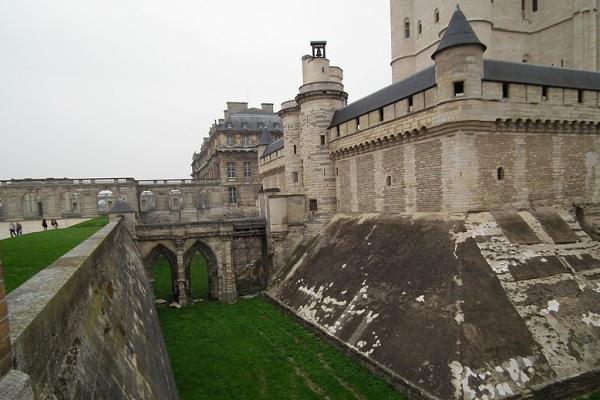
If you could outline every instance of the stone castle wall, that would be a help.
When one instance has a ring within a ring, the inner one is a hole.
[[[391,0],[392,52],[393,81],[397,82],[432,64],[431,57],[458,3],[468,17],[477,36],[489,47],[485,58],[540,64],[579,69],[596,70],[600,68],[598,13],[598,0],[538,0],[538,11],[533,11],[533,0],[505,0],[493,2],[476,0],[463,0],[452,2],[447,2],[440,0]],[[405,25],[408,21],[410,28],[410,38],[405,38]],[[439,22],[435,21],[435,10],[439,11]],[[421,21],[421,34],[418,26]]]
[[[7,296],[13,348],[13,368],[29,375],[36,399],[71,398],[134,399],[177,399],[178,395],[154,305],[154,295],[145,274],[141,257],[123,222],[115,221],[110,223],[90,238],[26,282]]]

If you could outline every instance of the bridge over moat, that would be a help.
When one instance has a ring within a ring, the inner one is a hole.
[[[153,281],[154,263],[159,256],[163,256],[169,261],[171,272],[171,287],[173,300],[183,306],[191,302],[191,260],[199,252],[207,261],[208,273],[209,298],[228,303],[236,302],[238,296],[262,290],[266,287],[269,277],[269,272],[267,256],[266,223],[261,219],[244,219],[240,220],[213,221],[173,224],[151,224],[135,225],[135,239],[144,261],[144,265],[149,278]]]

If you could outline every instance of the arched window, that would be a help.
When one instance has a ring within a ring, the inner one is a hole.
[[[440,16],[439,11],[438,9],[435,9],[434,14],[434,21],[436,24],[439,23]]]
[[[420,21],[418,21],[418,34],[421,35],[422,33],[422,22]]]
[[[410,21],[409,19],[405,19],[404,23],[405,37],[406,38],[410,38]]]

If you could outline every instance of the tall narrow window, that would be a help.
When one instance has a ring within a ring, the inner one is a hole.
[[[532,0],[532,10],[533,12],[537,12],[538,10],[538,0]]]
[[[584,94],[583,90],[578,90],[578,95],[577,100],[578,98],[578,103],[583,103],[583,92]]]
[[[247,161],[245,161],[243,165],[244,169],[244,177],[249,178],[247,177],[252,177],[252,166],[251,162]]]
[[[509,83],[503,83],[502,86],[502,97],[506,99],[507,98],[509,98],[509,87],[510,87]]]
[[[299,179],[298,172],[294,171],[292,173],[292,182],[294,183],[298,183]]]
[[[455,97],[464,96],[464,81],[458,81],[453,83],[454,87],[454,95]]]
[[[234,142],[234,138],[233,135],[227,135],[226,140],[227,147],[228,146],[233,146]]]
[[[505,176],[505,172],[503,167],[499,167],[497,170],[497,180],[502,181],[500,180],[504,180]]]
[[[546,101],[548,98],[548,88],[547,86],[543,86],[542,89],[542,101]]]
[[[320,143],[321,145],[325,145],[326,144],[325,135],[320,135]]]
[[[360,120],[358,117],[355,119],[357,130],[360,130]]]
[[[340,130],[340,126],[339,125],[335,127],[336,131],[336,136],[339,137],[341,136]]]
[[[385,109],[381,108],[379,110],[379,122],[383,122],[384,120],[384,110]]]
[[[309,211],[310,211],[314,212],[318,210],[318,206],[317,199],[309,199]]]
[[[392,182],[392,180],[391,176],[387,176],[386,183],[386,184],[388,187],[391,186]]]
[[[422,22],[420,21],[418,21],[418,34],[421,35],[422,33]]]
[[[228,192],[228,197],[229,203],[237,203],[237,189],[234,187],[229,187]]]
[[[242,146],[249,146],[250,144],[250,137],[245,135],[242,138]]]
[[[405,34],[405,38],[410,38],[410,22],[407,18],[404,23]]]
[[[434,21],[436,24],[439,23],[440,17],[439,11],[437,8],[434,12]]]
[[[413,96],[409,96],[407,100],[408,100],[408,111],[411,112],[413,111]]]
[[[227,174],[228,178],[235,178],[236,175],[235,170],[235,162],[228,162],[227,165]]]
[[[295,144],[293,147],[293,154],[297,154],[297,147]]]

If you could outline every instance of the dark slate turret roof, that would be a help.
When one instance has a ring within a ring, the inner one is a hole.
[[[265,145],[269,145],[273,142],[273,138],[270,132],[267,128],[264,128],[259,139],[257,143],[257,146]]]
[[[284,139],[282,138],[270,144],[265,150],[262,156],[260,157],[264,157],[275,152],[284,148]]]
[[[440,52],[449,48],[466,45],[478,45],[482,47],[483,51],[485,51],[487,47],[482,43],[480,41],[472,29],[464,14],[462,12],[457,5],[457,8],[453,15],[436,51],[432,55],[433,60]]]
[[[132,208],[126,201],[118,199],[119,200],[116,200],[110,212],[111,213],[115,214],[116,213],[122,214],[123,213],[133,213],[135,212]]]

